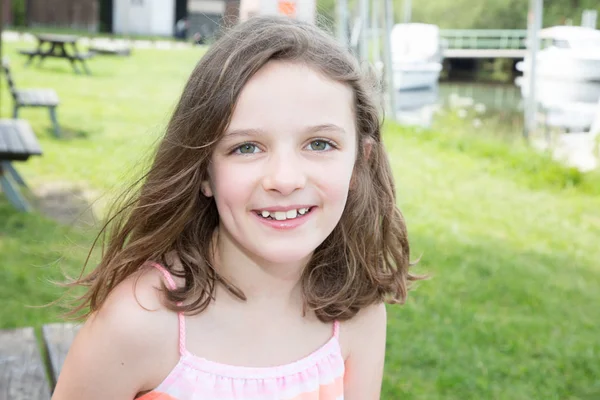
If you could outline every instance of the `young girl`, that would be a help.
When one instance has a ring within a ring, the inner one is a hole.
[[[403,302],[412,276],[409,272],[409,247],[403,218],[396,206],[394,182],[381,139],[376,100],[353,57],[332,38],[311,25],[280,18],[254,18],[232,29],[210,48],[191,75],[138,194],[119,210],[103,259],[95,270],[76,283],[89,287],[76,310],[88,310],[87,319],[70,349],[52,399],[231,400],[235,399],[364,400],[379,399],[384,361],[386,326],[385,302]]]

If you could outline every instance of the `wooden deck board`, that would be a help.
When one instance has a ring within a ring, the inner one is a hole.
[[[50,400],[50,391],[42,358],[39,351],[33,328],[25,328],[0,331],[0,400]]]
[[[55,324],[48,324],[43,326],[42,329],[43,340],[47,350],[50,363],[51,376],[50,377],[52,387],[54,387],[58,378],[68,351],[79,329],[79,325],[57,323]]]

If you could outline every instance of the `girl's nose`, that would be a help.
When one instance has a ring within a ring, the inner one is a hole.
[[[280,154],[278,155],[273,155],[265,166],[265,170],[262,181],[263,187],[265,191],[274,191],[278,192],[282,195],[286,196],[292,193],[296,190],[304,188],[306,183],[306,175],[301,163],[297,155],[287,154]]]

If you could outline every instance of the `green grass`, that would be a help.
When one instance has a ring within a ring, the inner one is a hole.
[[[571,171],[555,165],[540,155],[529,153],[530,159],[522,159],[523,165],[513,162],[526,150],[517,148],[514,154],[502,158],[481,149],[483,138],[472,138],[473,143],[463,143],[464,136],[451,137],[430,132],[419,134],[398,129],[389,129],[387,140],[399,186],[400,203],[407,218],[414,254],[423,256],[418,270],[430,273],[433,279],[418,284],[406,307],[391,310],[384,398],[445,399],[600,399],[600,343],[597,326],[600,316],[600,283],[598,263],[600,259],[600,198],[577,186],[559,190],[561,182],[568,182]],[[542,164],[557,171],[551,178],[540,178],[529,165]],[[503,143],[497,143],[500,155],[508,151]]]
[[[448,114],[431,130],[400,128],[388,123],[385,138],[398,185],[399,203],[407,219],[414,257],[423,256],[416,271],[429,273],[432,279],[418,283],[405,306],[390,306],[386,366],[382,399],[600,399],[600,266],[600,179],[597,174],[583,174],[555,163],[505,135],[491,134],[502,128],[487,118],[477,131]],[[81,185],[94,197],[109,198],[133,178],[132,172],[147,157],[165,125],[186,78],[201,54],[197,49],[167,51],[139,50],[130,58],[97,58],[89,61],[94,76],[75,76],[65,61],[49,60],[44,67],[25,69],[13,46],[7,46],[18,85],[25,87],[43,86],[56,88],[62,100],[58,115],[68,135],[65,139],[53,139],[47,114],[42,110],[27,110],[21,115],[32,123],[44,150],[44,156],[16,166],[35,190],[51,183]],[[62,226],[36,213],[17,214],[0,195],[0,328],[42,324],[58,320],[58,308],[26,308],[53,300],[61,292],[47,281],[60,277],[59,268],[78,273],[95,232],[93,225],[85,228]],[[9,99],[5,87],[2,93],[2,115],[9,115]],[[102,213],[104,199],[93,207]]]

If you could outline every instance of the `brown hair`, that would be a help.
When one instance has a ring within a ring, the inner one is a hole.
[[[104,226],[98,239],[111,231],[100,263],[92,272],[71,284],[89,286],[73,313],[90,308],[86,315],[99,309],[113,288],[138,270],[149,260],[162,261],[171,273],[184,278],[185,285],[175,290],[165,288],[168,308],[193,313],[202,312],[212,300],[217,284],[221,283],[242,300],[243,293],[213,268],[210,242],[220,220],[214,199],[203,196],[200,190],[201,182],[205,180],[213,149],[227,127],[238,97],[246,82],[270,60],[280,60],[303,63],[332,79],[353,88],[359,149],[353,173],[353,181],[343,215],[333,232],[315,251],[301,277],[306,308],[315,312],[321,321],[343,320],[351,318],[363,307],[384,301],[395,303],[405,301],[409,282],[420,278],[409,273],[409,246],[404,219],[396,205],[394,181],[381,139],[381,123],[373,89],[354,57],[326,33],[314,26],[285,18],[256,17],[229,30],[207,51],[192,73],[174,112],[149,170],[139,182],[141,186],[119,204],[117,211]],[[177,270],[167,263],[166,254],[174,253],[183,266]],[[370,154],[365,156],[365,139],[373,144]],[[184,306],[176,306],[179,301],[187,301]]]

